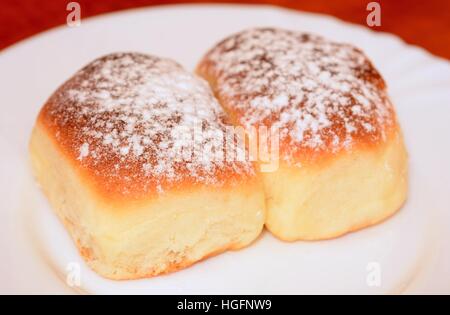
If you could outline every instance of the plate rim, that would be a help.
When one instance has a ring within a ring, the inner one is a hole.
[[[306,15],[317,18],[332,20],[347,27],[357,28],[373,36],[374,35],[379,38],[389,38],[394,40],[402,45],[402,49],[414,49],[427,56],[428,60],[443,62],[449,66],[450,62],[440,57],[433,55],[421,47],[408,44],[396,35],[384,32],[376,32],[361,25],[351,23],[343,21],[335,17],[322,14],[313,13],[284,8],[272,5],[253,5],[219,4],[171,4],[169,5],[163,5],[134,8],[112,12],[102,14],[86,18],[84,23],[99,23],[96,20],[103,18],[109,18],[116,15],[132,14],[136,11],[161,10],[170,10],[174,8],[181,9],[184,7],[189,7],[190,9],[207,8],[213,7],[217,9],[225,8],[232,9],[246,7],[253,9],[257,8],[264,9],[276,10],[280,12],[297,15],[297,14]],[[4,55],[13,53],[17,49],[23,49],[24,46],[31,44],[53,34],[62,30],[67,26],[64,25],[60,25],[58,26],[34,35],[16,43],[0,51],[0,61]]]

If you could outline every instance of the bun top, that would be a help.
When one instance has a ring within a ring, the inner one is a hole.
[[[254,175],[252,163],[220,160],[215,154],[227,153],[222,143],[225,129],[228,123],[224,112],[214,97],[206,82],[184,70],[180,65],[171,60],[137,53],[115,53],[100,58],[87,65],[59,88],[50,98],[41,112],[39,119],[51,133],[59,146],[80,169],[104,192],[110,196],[141,197],[153,192],[161,193],[167,189],[174,188],[184,184],[222,185]],[[208,146],[213,150],[205,150]],[[194,130],[199,131],[193,136]]]
[[[330,41],[316,35],[271,28],[260,28],[247,30],[228,37],[210,50],[199,65],[197,72],[212,82],[214,91],[219,99],[235,117],[238,123],[247,128],[263,125],[277,127],[280,133],[280,152],[284,160],[294,163],[299,161],[299,157],[312,157],[351,148],[357,144],[368,144],[381,142],[387,137],[388,129],[395,125],[395,114],[387,95],[385,82],[362,51],[350,45]]]

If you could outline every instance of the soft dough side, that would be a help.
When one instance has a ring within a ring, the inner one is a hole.
[[[56,91],[42,108],[31,137],[30,152],[33,171],[52,207],[66,227],[88,265],[102,276],[112,279],[136,279],[171,272],[190,265],[204,258],[229,249],[238,249],[251,243],[262,231],[265,215],[265,203],[262,183],[251,162],[217,160],[208,152],[201,150],[217,142],[216,150],[226,152],[220,141],[227,124],[227,117],[214,97],[206,82],[188,72],[172,60],[138,53],[114,53],[95,60],[79,71]],[[198,126],[203,127],[204,137],[195,138],[195,144],[179,136],[188,134]],[[192,152],[182,158],[177,152]]]
[[[226,38],[210,49],[199,63],[197,73],[209,82],[216,96],[235,123],[249,131],[260,126],[274,127],[280,132],[278,169],[272,172],[261,172],[265,186],[267,208],[266,227],[277,237],[286,241],[328,239],[378,223],[395,213],[407,199],[407,155],[400,127],[392,104],[388,96],[385,82],[371,62],[361,50],[351,45],[332,41],[313,34],[272,28],[256,28],[242,31]]]
[[[70,159],[61,152],[44,127],[38,122],[33,132],[30,144],[31,161],[34,173],[52,207],[71,235],[84,259],[91,268],[104,277],[112,279],[133,279],[153,276],[174,271],[188,266],[202,259],[230,249],[239,249],[251,243],[260,233],[264,222],[264,198],[260,183],[255,180],[239,185],[222,189],[212,189],[207,187],[168,192],[162,196],[150,195],[148,199],[123,203],[106,202],[98,194],[89,179],[82,176]]]

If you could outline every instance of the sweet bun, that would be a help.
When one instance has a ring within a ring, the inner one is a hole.
[[[189,73],[176,63],[170,60],[137,53],[115,53],[94,61],[75,74],[52,95],[41,110],[31,137],[30,150],[33,171],[51,205],[70,233],[87,264],[100,275],[112,279],[133,279],[158,275],[180,269],[204,258],[229,249],[239,249],[251,243],[260,233],[265,220],[265,204],[263,188],[252,164],[247,161],[230,161],[211,158],[212,153],[226,153],[226,146],[213,145],[227,124],[227,118],[205,81]],[[195,126],[200,126],[202,136],[185,138]],[[207,146],[216,150],[204,150]]]
[[[383,79],[362,51],[350,45],[333,42],[311,34],[268,28],[247,30],[231,36],[214,46],[199,63],[197,73],[208,81],[220,103],[231,116],[235,124],[242,126],[247,130],[264,126],[275,128],[279,135],[279,166],[276,171],[262,173],[266,195],[267,214],[265,225],[276,236],[284,240],[315,240],[331,238],[375,224],[394,214],[405,201],[407,190],[407,156],[400,128]]]

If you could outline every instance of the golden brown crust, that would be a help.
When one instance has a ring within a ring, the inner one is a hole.
[[[197,72],[210,83],[216,96],[237,124],[243,125],[246,129],[263,125],[277,127],[280,133],[280,158],[292,164],[314,161],[328,155],[333,155],[342,150],[364,146],[372,146],[385,141],[387,136],[397,127],[395,113],[387,95],[385,82],[369,60],[362,51],[350,45],[337,43],[309,34],[268,28],[247,30],[231,36],[219,43],[208,52],[197,67]]]
[[[204,256],[200,259],[196,260],[190,260],[185,258],[182,260],[175,262],[167,263],[166,267],[163,271],[155,269],[156,270],[150,270],[145,273],[139,273],[134,270],[129,271],[130,274],[135,274],[125,277],[121,276],[117,277],[111,274],[105,275],[101,275],[108,279],[115,280],[125,281],[130,280],[134,280],[144,278],[150,278],[158,276],[163,276],[189,267],[195,264],[203,261],[207,259],[221,254],[229,250],[234,250],[234,244],[230,244],[214,251]],[[84,256],[83,249],[77,244],[78,249],[85,260],[89,262],[88,257]]]
[[[67,158],[51,135],[38,123],[33,132],[30,144],[31,161],[34,173],[50,203],[69,232],[83,257],[94,271],[110,279],[135,279],[174,271],[187,266],[215,251],[245,246],[259,234],[264,222],[264,197],[261,181],[254,177],[251,182],[241,182],[237,185],[216,187],[208,186],[198,187],[188,183],[179,191],[171,190],[164,194],[147,195],[143,200],[134,200],[116,196],[107,197],[98,187],[93,187],[92,174],[83,170],[76,160]]]
[[[242,161],[222,161],[201,154],[209,154],[201,149],[217,140],[217,135],[195,139],[177,139],[178,135],[185,135],[199,126],[202,131],[223,131],[227,123],[226,116],[212,95],[206,83],[187,72],[174,62],[170,60],[134,53],[118,53],[99,58],[79,71],[53,94],[40,112],[37,124],[46,131],[67,159],[100,194],[109,199],[139,199],[171,189],[177,189],[202,185],[223,186],[252,179],[255,175],[252,163]],[[190,149],[191,153],[180,158],[176,154]],[[218,148],[226,155],[226,146],[219,144]],[[194,155],[199,149],[200,155]]]
[[[276,174],[267,173],[263,175],[266,186],[266,204],[268,211],[266,219],[266,228],[283,241],[308,240],[321,240],[334,238],[381,222],[398,211],[406,200],[408,181],[407,156],[400,128],[388,134],[385,142],[367,147],[362,146],[348,151],[341,151],[332,156],[326,155],[312,163],[300,168],[295,168],[288,164],[281,164]]]
[[[375,219],[371,218],[359,223],[354,225],[350,227],[344,231],[340,231],[320,237],[302,238],[302,240],[307,241],[319,241],[332,240],[340,238],[344,236],[358,231],[367,228],[383,223],[387,221],[397,214],[397,213],[403,206],[406,202],[406,197],[399,206],[393,209],[390,213],[385,216],[380,217]],[[298,238],[293,238],[285,237],[281,234],[275,233],[266,225],[267,229],[280,240],[284,242],[293,242],[298,241]]]

